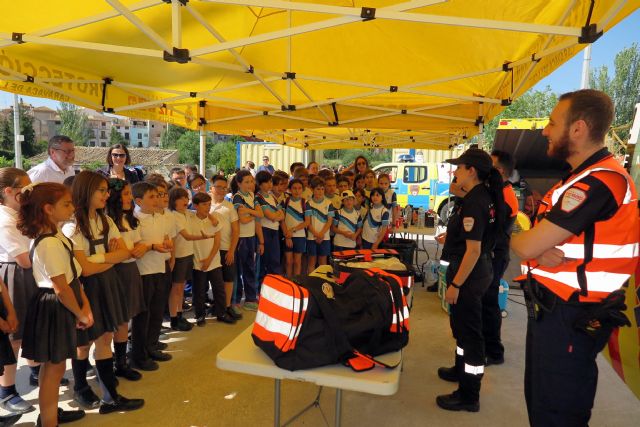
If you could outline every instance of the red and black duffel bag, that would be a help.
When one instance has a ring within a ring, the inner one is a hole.
[[[342,251],[333,252],[331,262],[336,278],[336,282],[343,283],[353,272],[367,268],[380,268],[395,275],[401,279],[404,295],[408,295],[415,282],[415,270],[412,265],[409,265],[401,261],[399,252],[394,249],[355,249]],[[393,265],[386,263],[391,260],[395,261]]]
[[[347,364],[356,370],[370,369],[377,364],[391,368],[395,367],[376,361],[373,357],[382,354],[399,350],[407,345],[409,336],[409,313],[398,277],[381,270],[364,270],[353,273],[342,286],[318,277],[306,277],[299,284],[277,275],[267,275],[262,285],[259,305],[252,333],[254,342],[281,368],[292,371],[339,363]]]

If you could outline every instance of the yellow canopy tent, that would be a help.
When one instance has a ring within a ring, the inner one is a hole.
[[[259,135],[274,141],[307,148],[386,147],[442,148],[478,132],[479,128],[515,98],[640,6],[640,0],[531,0],[526,2],[509,0],[407,0],[332,0],[310,1],[254,0],[107,0],[57,1],[23,0],[4,4],[0,20],[0,90],[67,101],[90,108],[138,118],[161,120],[190,128]]]

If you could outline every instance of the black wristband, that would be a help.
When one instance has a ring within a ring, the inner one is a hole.
[[[453,288],[460,289],[461,287],[461,285],[459,285],[455,284],[452,280],[449,284],[449,285],[455,287]]]

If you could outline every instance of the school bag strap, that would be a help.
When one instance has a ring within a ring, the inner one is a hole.
[[[73,253],[73,243],[67,236],[63,236],[69,244],[69,247],[63,243],[62,244],[68,253],[69,257],[70,265],[73,275],[73,280],[77,280],[78,276],[77,270],[73,261],[74,256]],[[53,238],[57,239],[56,233],[46,233],[42,234],[35,239],[29,253],[30,260],[33,265],[33,258],[37,245],[43,240],[47,238]]]

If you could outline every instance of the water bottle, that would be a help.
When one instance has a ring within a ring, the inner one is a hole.
[[[423,207],[419,207],[418,212],[418,226],[419,228],[423,228],[425,225],[425,212]]]

